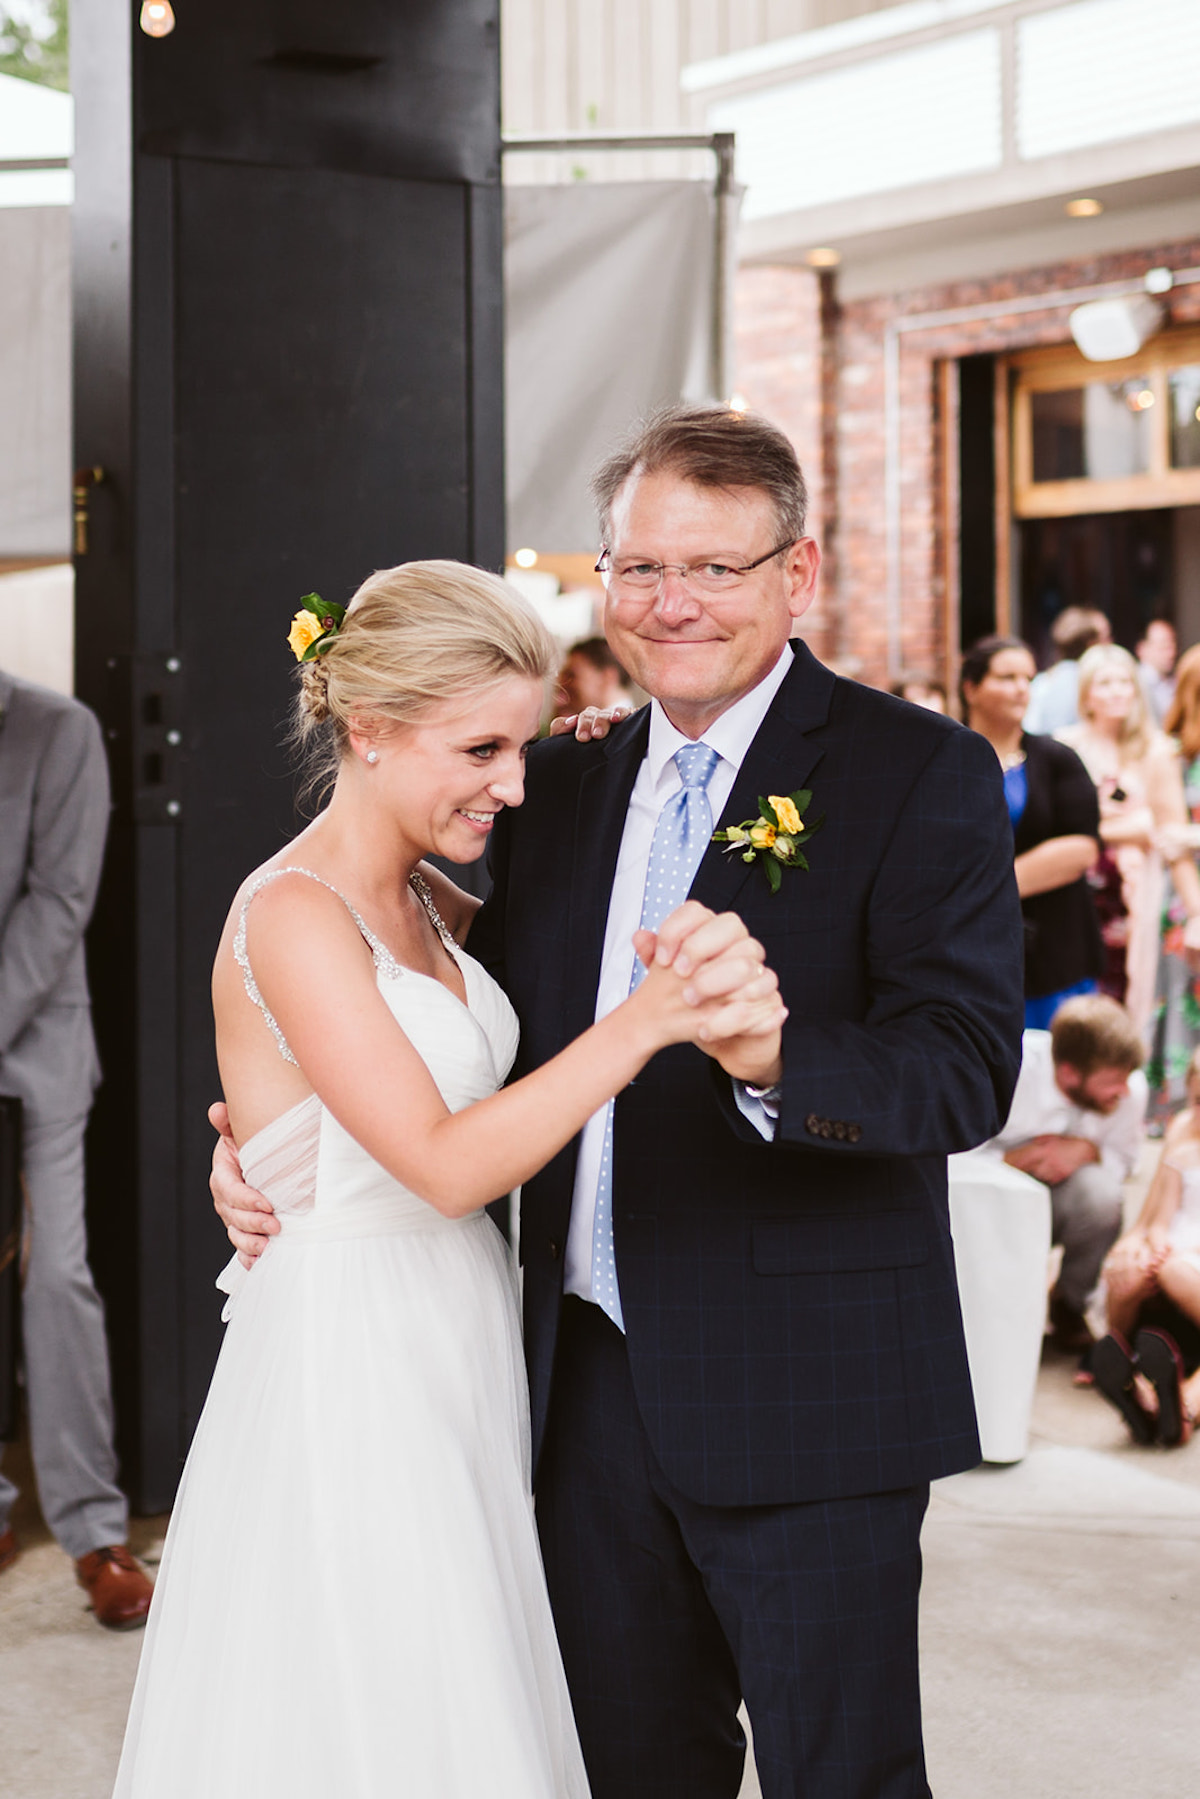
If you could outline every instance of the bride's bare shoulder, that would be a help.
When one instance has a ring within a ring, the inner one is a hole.
[[[438,911],[457,942],[461,944],[465,940],[471,921],[481,904],[480,900],[464,891],[442,872],[425,860],[419,864],[418,871],[428,884]]]

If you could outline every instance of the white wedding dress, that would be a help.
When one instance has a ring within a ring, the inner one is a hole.
[[[582,1799],[588,1791],[544,1582],[530,1499],[528,1404],[511,1252],[484,1211],[451,1221],[394,1181],[310,1095],[242,1146],[244,1175],[272,1199],[283,1227],[248,1275],[235,1262],[225,1274],[228,1329],[177,1496],[146,1636],[114,1795],[121,1799]],[[400,967],[354,915],[374,954],[380,991],[454,1111],[495,1092],[516,1054],[517,1023],[505,996],[480,966],[448,940],[466,981],[467,1006],[434,979]],[[248,991],[262,1005],[244,955],[244,911],[240,953]]]

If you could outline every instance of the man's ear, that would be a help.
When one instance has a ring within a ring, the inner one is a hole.
[[[819,546],[814,538],[804,537],[797,540],[787,549],[784,567],[788,586],[788,605],[792,620],[798,620],[808,609],[815,597],[821,557]]]
[[[1078,1090],[1082,1083],[1082,1077],[1079,1070],[1073,1065],[1064,1061],[1055,1063],[1056,1078],[1061,1089],[1068,1092],[1073,1092]]]

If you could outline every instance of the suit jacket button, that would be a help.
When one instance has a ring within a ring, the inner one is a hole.
[[[819,1134],[825,1139],[829,1139],[833,1134],[833,1123],[828,1119],[821,1119],[819,1126]]]
[[[848,1128],[844,1121],[839,1121],[834,1122],[833,1134],[836,1140],[841,1141],[846,1140]]]
[[[809,1114],[805,1120],[805,1127],[809,1134],[820,1135],[821,1121],[816,1114]]]
[[[561,1253],[561,1244],[556,1240],[550,1240],[548,1246],[551,1259],[557,1260]]]
[[[853,1143],[857,1143],[861,1137],[861,1128],[857,1123],[852,1123],[847,1126],[846,1132],[847,1140]]]

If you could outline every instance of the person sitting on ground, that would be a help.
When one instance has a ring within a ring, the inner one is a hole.
[[[1094,645],[1112,642],[1111,627],[1107,616],[1099,609],[1069,605],[1056,618],[1051,629],[1051,638],[1059,659],[1048,669],[1037,675],[1032,683],[1024,728],[1030,734],[1051,734],[1078,722],[1078,664],[1085,652]]]
[[[1159,1165],[1136,1224],[1115,1243],[1102,1268],[1109,1333],[1092,1351],[1092,1373],[1096,1387],[1124,1416],[1135,1443],[1174,1446],[1189,1439],[1200,1404],[1200,1049],[1191,1058],[1186,1079],[1187,1105],[1169,1127]]]
[[[889,691],[895,696],[932,711],[945,714],[947,710],[947,694],[943,684],[925,672],[917,671],[906,671],[890,684]]]
[[[1055,1014],[1050,1031],[1025,1030],[1021,1071],[1009,1116],[1002,1130],[983,1148],[1050,1187],[1053,1243],[1063,1245],[1062,1267],[1050,1297],[1051,1338],[1057,1348],[1072,1355],[1091,1348],[1093,1337],[1084,1315],[1105,1256],[1121,1230],[1123,1185],[1137,1158],[1148,1093],[1140,1038],[1124,1009],[1104,995],[1083,995],[1066,1001]]]
[[[607,711],[615,707],[633,711],[636,703],[628,687],[626,673],[603,637],[594,637],[576,642],[568,652],[558,672],[554,697],[555,717],[575,717],[589,707]]]

